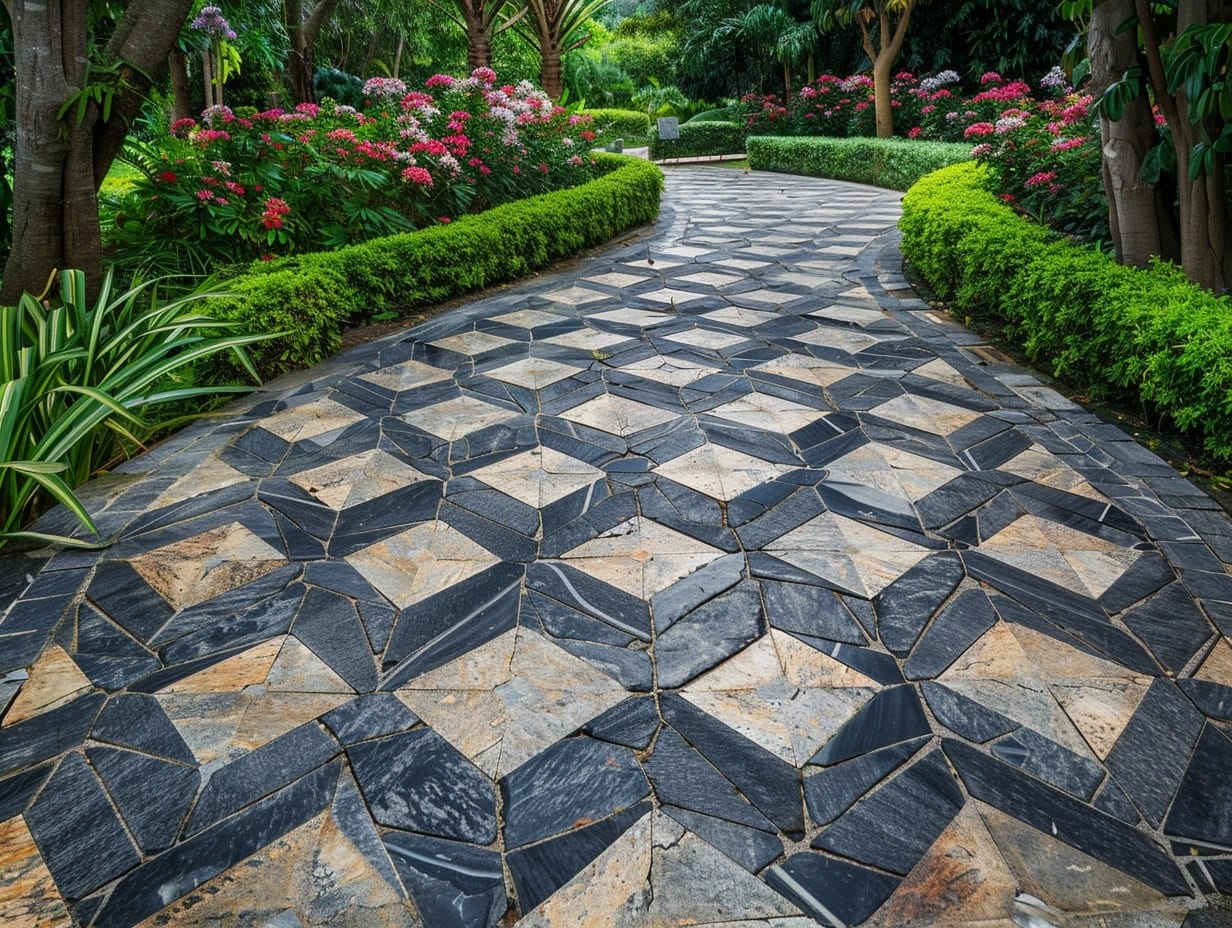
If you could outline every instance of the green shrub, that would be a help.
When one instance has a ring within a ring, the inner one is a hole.
[[[593,109],[584,111],[594,120],[589,128],[597,134],[593,144],[599,146],[610,145],[615,139],[623,139],[626,147],[645,144],[651,134],[651,120],[645,112],[620,109]]]
[[[697,156],[720,155],[744,152],[747,131],[743,124],[730,122],[690,122],[679,126],[680,139],[676,140],[662,140],[652,137],[650,145],[650,157],[655,160]]]
[[[450,224],[365,242],[351,247],[254,264],[248,272],[229,282],[230,294],[212,300],[211,311],[220,317],[243,322],[250,331],[284,333],[273,341],[252,347],[251,353],[262,375],[270,376],[314,365],[339,350],[343,328],[386,312],[400,312],[510,280],[607,241],[620,232],[651,221],[657,214],[664,180],[660,169],[643,160],[602,154],[595,157],[601,177],[580,186],[498,206],[481,214],[464,216]]]
[[[923,176],[945,166],[969,160],[971,146],[962,144],[867,138],[791,137],[752,136],[747,144],[750,166],[755,169],[822,177],[869,184],[904,191]]]
[[[742,113],[740,107],[732,106],[706,110],[693,115],[686,123],[693,124],[705,122],[731,122],[738,123],[742,121]]]
[[[948,167],[922,179],[906,193],[902,220],[903,252],[940,297],[964,312],[982,311],[997,314],[1031,359],[1077,384],[1092,396],[1142,400],[1182,430],[1201,440],[1206,451],[1218,458],[1232,461],[1232,306],[1226,297],[1217,297],[1187,280],[1177,268],[1162,264],[1143,270],[1118,265],[1107,255],[1067,241],[1015,213],[986,188],[988,174],[977,164]]]

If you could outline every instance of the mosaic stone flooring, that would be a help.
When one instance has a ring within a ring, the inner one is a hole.
[[[486,298],[268,389],[227,420],[193,427],[87,491],[112,547],[3,558],[0,584],[0,925],[148,926],[771,926],[1079,924],[1218,925],[1205,895],[1232,888],[1232,525],[1213,502],[1117,429],[1100,423],[933,313],[905,285],[895,244],[898,195],[849,185],[704,168],[670,171],[665,213],[652,237]]]

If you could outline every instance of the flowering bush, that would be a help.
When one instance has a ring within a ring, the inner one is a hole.
[[[398,80],[372,79],[365,84],[362,111],[332,103],[302,104],[293,111],[237,112],[214,106],[199,119],[175,121],[168,136],[152,144],[136,143],[126,155],[145,175],[129,194],[110,208],[109,239],[120,257],[154,255],[183,266],[186,254],[203,264],[326,249],[441,222],[515,199],[580,183],[593,177],[588,118],[568,115],[533,85],[496,86],[496,73],[482,67],[463,80],[440,74],[427,81],[427,91],[410,91]]]

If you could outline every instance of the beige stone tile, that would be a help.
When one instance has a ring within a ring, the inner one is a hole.
[[[544,340],[544,342],[564,347],[588,351],[599,351],[630,340],[628,336],[587,328],[583,328],[572,332],[552,336]]]
[[[1043,677],[1037,668],[1028,662],[1026,651],[1008,623],[998,621],[975,642],[944,671],[940,679],[946,682],[961,680],[984,680],[988,679],[1010,681],[1022,678],[1042,683]]]
[[[531,329],[564,321],[570,318],[564,315],[533,309],[524,309],[492,317],[491,321],[522,328]]]
[[[1033,445],[999,467],[999,469],[1050,487],[1106,503],[1106,497],[1093,488],[1084,478],[1054,455],[1038,445]]]
[[[296,442],[316,438],[345,428],[364,419],[364,415],[336,401],[326,398],[280,411],[260,421],[258,426],[288,442]]]
[[[820,346],[836,348],[853,354],[885,341],[898,340],[896,336],[887,338],[879,337],[859,331],[831,326],[820,326],[813,331],[791,336],[794,340]]]
[[[408,413],[401,418],[409,423],[447,441],[455,441],[483,428],[516,418],[518,412],[483,401],[473,397],[464,395]]]
[[[249,686],[254,686],[265,682],[286,640],[286,636],[278,636],[253,646],[242,652],[170,684],[158,690],[158,694],[186,694],[235,693]]]
[[[730,500],[752,488],[796,469],[786,465],[766,462],[747,454],[718,445],[709,443],[654,468],[656,474],[718,499]]]
[[[211,457],[177,480],[157,497],[150,505],[149,509],[157,509],[205,494],[240,484],[256,481],[217,458]]]
[[[778,290],[763,289],[759,290],[750,290],[744,293],[733,293],[727,297],[734,303],[752,303],[762,305],[769,303],[775,306],[781,306],[786,303],[792,303],[801,298],[800,293],[789,293],[785,290]]]
[[[637,298],[661,304],[666,307],[675,306],[681,306],[707,298],[708,295],[670,287],[664,287],[657,290],[637,294]]]
[[[778,358],[756,365],[750,369],[782,377],[801,381],[822,387],[826,387],[847,377],[860,372],[858,368],[850,367],[800,354],[787,354]]]
[[[562,560],[569,565],[638,597],[648,598],[719,557],[723,552],[702,542],[641,516],[636,516],[564,554]]]
[[[654,253],[682,258],[693,258],[708,254],[716,249],[708,247],[701,247],[683,244],[658,249]]]
[[[192,606],[256,580],[288,563],[280,553],[238,522],[233,522],[140,555],[130,561],[131,565],[154,590],[176,609]]]
[[[937,400],[917,395],[902,395],[870,410],[877,416],[913,428],[938,434],[947,435],[979,418],[979,413]]]
[[[625,365],[621,370],[655,381],[669,384],[676,387],[684,387],[716,372],[716,369],[679,359],[655,355],[655,356]]]
[[[879,310],[838,304],[806,314],[813,318],[831,320],[857,326],[864,327],[885,319],[885,314]]]
[[[66,652],[58,645],[53,644],[41,653],[29,670],[29,677],[22,685],[4,717],[3,726],[6,727],[39,714],[69,701],[75,696],[92,688],[90,681]]]
[[[606,293],[580,286],[575,286],[543,294],[544,298],[553,302],[571,306],[580,307],[595,305],[612,299],[611,295]]]
[[[676,267],[687,262],[682,259],[663,256],[661,253],[659,257],[634,260],[621,262],[623,266],[634,270],[643,271],[647,270],[658,273],[666,269]]]
[[[71,928],[72,922],[52,877],[23,818],[16,816],[0,823],[0,924],[8,928]]]
[[[612,434],[624,437],[678,418],[678,414],[654,406],[606,393],[561,414],[562,418]]]
[[[603,472],[591,465],[546,447],[540,447],[519,454],[473,472],[471,476],[514,498],[537,508],[542,508],[574,492],[590,486],[604,477]]]
[[[577,374],[583,369],[575,365],[567,364],[544,358],[525,358],[486,372],[486,376],[529,389],[537,390]]]
[[[1085,739],[1054,698],[1046,684],[1027,678],[1007,680],[991,679],[946,679],[943,674],[939,679],[950,688],[1067,748],[1080,756],[1094,760],[1094,756]]]
[[[770,429],[783,434],[789,434],[812,424],[826,415],[819,410],[769,394],[753,393],[707,411],[711,415],[757,428]]]
[[[832,512],[826,512],[785,535],[764,548],[767,552],[809,572],[836,583],[859,596],[870,599],[926,556],[927,549]]]
[[[429,478],[416,469],[378,448],[332,462],[291,476],[290,481],[330,508],[338,511],[367,502]]]
[[[740,276],[707,271],[703,271],[674,279],[707,286],[722,287],[739,281],[745,278]]]
[[[1050,691],[1098,758],[1103,761],[1107,757],[1149,688],[1149,680],[1104,679],[1054,681],[1049,683]]]
[[[758,260],[743,258],[727,258],[721,260],[705,262],[709,264],[741,270],[751,270],[768,266],[768,262]]]
[[[812,288],[816,288],[832,281],[832,276],[824,274],[788,271],[779,273],[767,278],[767,283],[776,284],[787,284]]]
[[[916,375],[939,381],[962,388],[971,389],[971,383],[956,369],[944,360],[938,358],[914,369],[912,373]]]
[[[618,272],[610,272],[599,276],[583,278],[585,283],[595,283],[619,289],[633,286],[654,279],[648,276]]]
[[[944,485],[962,473],[959,469],[888,445],[874,442],[863,446],[827,465],[829,480],[854,483],[915,502]]]
[[[592,718],[621,701],[627,695],[618,682],[534,632],[511,630],[455,661],[412,680],[396,692],[397,697],[431,727],[495,780],[504,776]]]
[[[264,681],[270,692],[326,693],[351,695],[355,691],[312,651],[292,636],[288,636]]]
[[[955,928],[973,926],[1005,919],[1007,928],[1018,884],[983,822],[974,804],[967,803],[880,910],[864,923],[865,928]]]
[[[404,391],[435,383],[452,379],[452,374],[448,371],[440,369],[412,359],[362,375],[358,378],[392,391]]]
[[[1220,637],[1195,674],[1195,678],[1228,686],[1232,686],[1232,645],[1227,637]]]
[[[714,350],[722,350],[749,341],[748,336],[699,328],[694,328],[686,331],[666,336],[665,339],[689,346]]]
[[[434,346],[468,356],[474,356],[517,343],[515,340],[487,333],[471,331],[458,334],[431,342]]]
[[[671,313],[655,312],[624,307],[593,314],[589,318],[590,319],[644,328],[651,328],[671,321],[675,318]]]
[[[395,605],[402,609],[442,591],[474,575],[499,562],[499,558],[444,522],[433,521],[420,524],[348,556],[346,560]]]
[[[1095,536],[1029,514],[1021,517],[981,544],[978,550],[1005,563],[1079,593],[1098,598],[1141,556],[1141,552],[1120,546]]]
[[[741,307],[732,306],[703,314],[702,318],[715,322],[731,325],[752,328],[780,317],[776,313],[749,309]]]

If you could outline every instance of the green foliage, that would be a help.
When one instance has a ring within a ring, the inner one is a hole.
[[[750,168],[828,178],[869,184],[904,191],[923,176],[943,167],[970,160],[970,146],[964,144],[865,138],[802,138],[753,136],[746,141]]]
[[[254,266],[231,283],[231,292],[212,301],[210,309],[221,317],[242,323],[250,331],[277,331],[285,333],[255,349],[254,358],[263,375],[273,375],[317,364],[339,349],[342,328],[382,313],[399,312],[521,277],[554,261],[607,241],[620,232],[651,221],[657,215],[664,177],[657,167],[641,160],[601,154],[596,159],[603,176],[574,188],[532,197],[420,231],[374,240],[334,251],[292,257]]]
[[[593,145],[606,145],[617,139],[623,139],[626,146],[645,144],[651,133],[651,123],[646,113],[634,110],[612,109],[590,109],[585,111],[592,119],[591,130],[596,133]]]
[[[238,334],[239,323],[218,321],[197,312],[193,306],[210,294],[197,294],[160,305],[152,281],[115,295],[108,276],[95,303],[87,302],[85,276],[81,271],[62,271],[58,297],[46,304],[26,293],[16,306],[0,310],[0,544],[10,539],[82,543],[23,530],[33,518],[53,503],[62,503],[90,533],[98,535],[92,519],[72,491],[101,468],[125,457],[159,434],[200,416],[202,401],[217,395],[248,392],[249,386],[205,386],[193,380],[196,366],[224,354],[256,378],[246,349],[270,336]]]
[[[724,107],[704,110],[694,115],[689,119],[689,123],[716,122],[739,122],[742,118],[742,110],[735,106]]]
[[[744,151],[747,130],[743,124],[726,122],[691,122],[680,124],[680,138],[676,140],[662,140],[652,136],[650,147],[650,157],[656,160],[685,157],[740,153]]]
[[[1028,357],[1048,366],[1055,375],[1077,382],[1092,396],[1138,397],[1178,427],[1200,439],[1208,453],[1232,461],[1232,314],[1228,298],[1215,296],[1188,281],[1177,268],[1158,264],[1147,271],[1118,265],[1107,255],[1073,244],[1015,213],[988,191],[988,171],[978,164],[964,164],[943,169],[922,179],[904,196],[903,252],[940,297],[964,312],[992,312],[1005,321],[1009,333],[1025,347]]]

